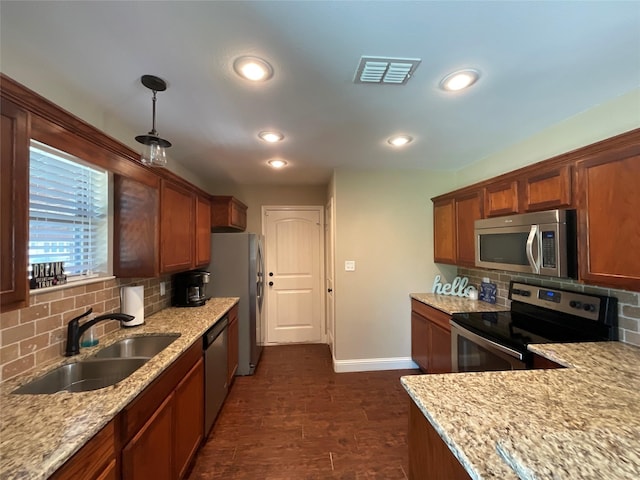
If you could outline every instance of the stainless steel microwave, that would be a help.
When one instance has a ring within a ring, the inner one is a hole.
[[[475,222],[475,265],[479,267],[567,278],[577,278],[576,225],[576,210],[552,210],[547,211],[477,220]]]

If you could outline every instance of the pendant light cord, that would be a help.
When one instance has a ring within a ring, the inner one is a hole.
[[[151,132],[149,132],[150,135],[157,136],[156,125],[155,123],[156,119],[156,93],[158,93],[154,90],[151,91],[153,91],[152,104],[152,128]]]

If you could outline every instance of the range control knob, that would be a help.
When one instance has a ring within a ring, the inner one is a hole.
[[[595,312],[596,309],[595,305],[591,304],[585,304],[584,303],[583,308],[586,311]]]
[[[519,295],[523,292],[519,289],[513,289],[512,292],[513,295]]]
[[[522,290],[521,293],[522,296],[527,297],[531,296],[531,292],[528,290]]]
[[[573,308],[582,308],[582,305],[580,301],[570,301],[569,305]]]

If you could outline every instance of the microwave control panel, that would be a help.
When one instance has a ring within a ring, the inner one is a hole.
[[[545,268],[556,268],[556,236],[554,231],[542,231],[542,266]]]

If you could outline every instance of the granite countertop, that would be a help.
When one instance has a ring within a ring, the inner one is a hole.
[[[401,380],[406,390],[473,479],[535,479],[539,480],[582,479],[640,479],[640,373],[637,367],[640,363],[640,348],[618,342],[590,343],[530,345],[528,349],[570,368],[557,369],[405,376]]]
[[[472,300],[468,298],[430,293],[411,293],[410,297],[420,302],[442,311],[450,315],[457,313],[482,312],[488,312],[509,311],[509,307],[489,303],[478,300]]]
[[[212,298],[203,307],[183,308],[167,308],[147,318],[144,325],[130,328],[121,328],[101,339],[100,345],[82,350],[81,354],[0,384],[0,478],[4,480],[21,479],[45,479],[54,472],[133,400],[158,376],[195,342],[240,299],[234,298]],[[124,380],[112,386],[97,390],[77,393],[61,392],[49,395],[19,395],[10,393],[21,385],[62,364],[82,360],[121,338],[159,333],[179,333],[180,337]]]

